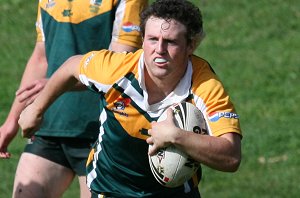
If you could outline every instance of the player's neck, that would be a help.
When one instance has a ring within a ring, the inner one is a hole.
[[[177,83],[171,80],[168,81],[170,81],[169,83],[166,79],[162,80],[158,79],[154,79],[149,76],[146,73],[145,78],[145,83],[148,95],[148,102],[150,105],[161,101],[169,95],[175,88],[177,84]]]

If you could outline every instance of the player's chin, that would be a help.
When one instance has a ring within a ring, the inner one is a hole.
[[[169,76],[169,73],[167,69],[163,68],[157,68],[154,70],[152,70],[152,76],[159,79],[163,79]]]

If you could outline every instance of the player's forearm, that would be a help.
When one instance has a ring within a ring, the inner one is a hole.
[[[20,103],[17,99],[16,99],[15,98],[10,109],[9,114],[8,114],[5,122],[9,122],[9,123],[17,125],[18,123],[17,124],[19,117],[19,116],[22,111],[25,107],[25,102]]]
[[[25,86],[35,81],[46,77],[46,74],[48,66],[46,57],[45,52],[45,47],[43,42],[37,42],[34,49],[32,54],[27,63],[25,69],[23,73],[22,79],[19,87]]]
[[[175,145],[179,148],[184,150],[195,160],[210,167],[221,171],[232,172],[236,171],[238,169],[241,159],[240,137],[236,134],[230,134],[232,133],[225,134],[226,138],[224,137],[215,137],[206,135],[202,135],[191,133],[186,132],[181,134],[183,135],[177,137]]]
[[[45,55],[45,50],[44,43],[42,42],[37,42],[31,56],[29,58],[23,73],[19,88],[33,82],[34,81],[38,79],[43,78],[46,76],[47,65],[47,61]],[[13,102],[9,113],[7,117],[6,122],[17,125],[17,124],[20,114],[25,107],[26,106],[26,102],[20,102],[16,97]]]

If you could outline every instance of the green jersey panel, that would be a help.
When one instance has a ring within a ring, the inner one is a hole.
[[[43,30],[45,38],[46,53],[48,64],[47,77],[49,77],[71,56],[79,54],[84,54],[93,50],[108,49],[111,40],[112,26],[114,19],[115,10],[112,10],[88,19],[76,24],[65,22],[58,22],[47,12],[41,8],[41,16],[43,23]],[[81,91],[77,92],[65,93],[49,107],[44,116],[44,121],[37,135],[52,136],[71,137],[88,138],[97,139],[99,128],[99,123],[98,119],[99,115],[99,96],[91,91]]]

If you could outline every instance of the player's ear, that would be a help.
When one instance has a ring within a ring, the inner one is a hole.
[[[144,47],[144,37],[142,35],[142,50]]]
[[[194,36],[191,40],[191,43],[190,41],[188,48],[189,46],[189,55],[190,55],[195,51],[202,41],[204,39],[205,35],[204,31],[201,31],[200,33]]]
[[[198,43],[196,39],[194,39],[189,43],[188,50],[188,54],[191,55],[193,54],[196,49],[198,45]]]

